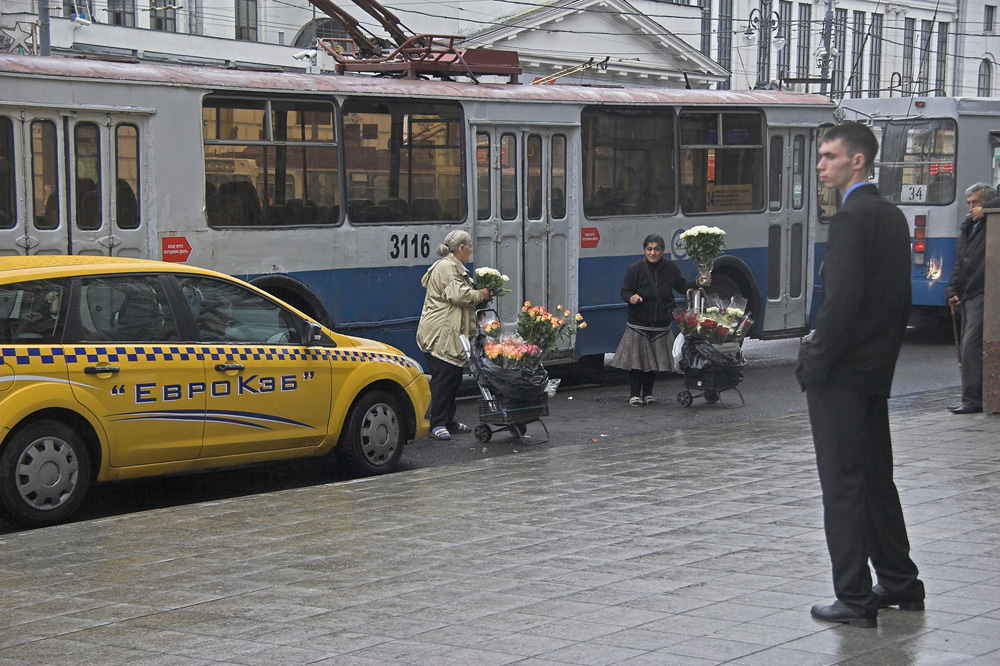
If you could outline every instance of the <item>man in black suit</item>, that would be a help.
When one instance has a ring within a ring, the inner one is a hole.
[[[825,184],[840,191],[844,203],[830,222],[826,253],[821,269],[823,295],[815,331],[801,348],[796,377],[806,394],[824,507],[824,523],[837,600],[829,605],[815,604],[810,613],[818,619],[864,627],[876,627],[878,608],[898,605],[903,610],[923,610],[924,589],[912,560],[901,506],[894,480],[887,402],[911,302],[909,227],[900,209],[883,198],[867,178],[878,149],[878,141],[866,125],[847,122],[828,129],[822,137],[818,173]],[[879,582],[873,588],[869,559]]]
[[[977,183],[965,191],[969,214],[962,224],[956,244],[956,262],[945,292],[947,302],[953,307],[962,306],[961,376],[962,390],[961,404],[950,409],[955,414],[982,413],[984,292],[985,278],[985,232],[986,218],[981,209],[1000,206],[1000,199],[994,199],[994,189],[986,183]]]

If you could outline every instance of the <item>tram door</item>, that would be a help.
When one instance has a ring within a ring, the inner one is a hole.
[[[476,224],[474,262],[478,266],[493,266],[511,279],[508,285],[513,292],[497,302],[501,321],[513,322],[524,300],[553,309],[558,305],[575,308],[576,293],[573,249],[570,243],[571,214],[567,206],[567,151],[573,128],[549,128],[514,126],[480,126],[476,130],[476,167],[477,183],[475,197]]]
[[[5,134],[0,144],[9,155],[8,162],[13,165],[13,177],[6,181],[13,189],[17,207],[7,228],[0,230],[0,238],[6,254],[73,254],[107,256],[149,257],[147,242],[140,209],[139,124],[132,118],[117,118],[112,113],[32,109],[30,114],[5,115],[6,110],[0,110],[0,132]]]
[[[810,150],[811,130],[801,129],[775,128],[769,134],[769,149],[767,249],[768,263],[765,316],[761,332],[765,337],[770,330],[783,330],[806,329],[808,322],[807,296],[809,249],[811,238],[809,217],[812,209],[809,199],[809,178],[814,179],[814,150]]]

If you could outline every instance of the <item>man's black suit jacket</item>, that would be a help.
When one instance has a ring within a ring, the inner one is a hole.
[[[796,375],[803,389],[826,384],[874,395],[889,396],[896,361],[909,315],[911,300],[909,227],[903,213],[880,195],[875,185],[867,184],[856,188],[830,222],[826,252],[821,269],[822,300],[812,338],[802,346]]]

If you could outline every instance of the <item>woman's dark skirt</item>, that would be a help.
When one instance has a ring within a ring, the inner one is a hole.
[[[660,332],[645,332],[627,327],[613,358],[608,365],[612,367],[627,370],[639,370],[645,372],[677,372],[672,355],[672,349],[675,337],[670,329]]]

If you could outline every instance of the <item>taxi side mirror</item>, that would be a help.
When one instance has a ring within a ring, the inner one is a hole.
[[[304,340],[307,345],[312,345],[320,343],[323,337],[321,328],[317,323],[310,321],[305,321]]]

